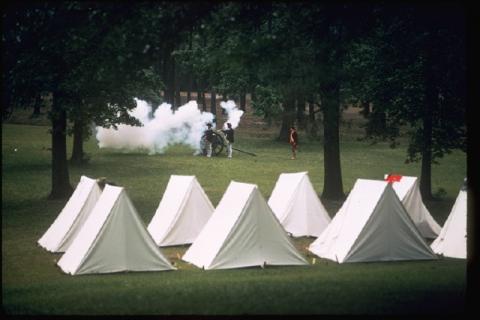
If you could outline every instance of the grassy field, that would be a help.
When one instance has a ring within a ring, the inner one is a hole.
[[[36,125],[2,124],[2,277],[3,311],[8,314],[80,314],[85,315],[164,314],[171,315],[188,314],[380,314],[454,314],[463,312],[465,306],[466,264],[465,260],[441,259],[436,261],[381,263],[338,264],[317,258],[316,263],[303,267],[274,267],[203,271],[178,259],[188,247],[182,246],[162,249],[163,253],[177,266],[178,271],[76,276],[65,275],[55,263],[61,255],[49,253],[37,246],[36,242],[52,223],[66,202],[46,200],[51,187],[50,142],[48,127]],[[321,142],[308,140],[300,135],[301,142],[297,161],[290,160],[288,144],[273,141],[274,131],[269,129],[240,127],[236,134],[236,148],[256,153],[257,158],[236,152],[233,159],[227,160],[224,156],[210,159],[193,155],[190,149],[180,146],[171,147],[165,154],[149,156],[140,152],[128,153],[112,150],[98,149],[93,138],[86,142],[85,147],[92,160],[83,167],[70,166],[70,179],[74,187],[81,176],[104,177],[125,188],[145,223],[149,223],[157,207],[171,174],[195,175],[215,206],[231,180],[256,184],[267,200],[280,173],[307,171],[318,194],[323,190],[323,155]],[[387,144],[370,145],[356,140],[358,127],[345,125],[342,129],[341,150],[344,189],[348,193],[357,178],[381,179],[386,172],[420,176],[420,164],[405,164],[405,143],[396,149],[390,149]],[[466,174],[466,154],[455,151],[433,166],[432,191],[442,197],[426,204],[439,224],[443,225]],[[305,249],[314,238],[300,238],[293,241],[312,263],[314,256]],[[324,202],[332,217],[342,203]]]

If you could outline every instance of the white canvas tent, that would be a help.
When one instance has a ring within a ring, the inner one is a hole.
[[[299,253],[290,240],[287,234],[261,194],[256,185],[232,181],[229,185],[213,214],[196,239],[181,259],[204,269],[223,269],[270,265],[304,265],[308,264],[304,257]]]
[[[96,181],[85,176],[81,176],[79,183],[64,207],[53,223],[38,241],[38,244],[50,252],[65,252],[68,248],[78,233],[81,227],[90,214],[100,196],[102,191]]]
[[[287,232],[291,233],[294,237],[309,236],[318,237],[327,226],[331,219],[323,205],[318,197],[308,176],[308,172],[300,172],[296,173],[281,173],[270,196],[268,203],[271,208]]]
[[[152,236],[158,246],[168,246],[184,244],[189,244],[193,242],[214,211],[213,205],[197,180],[194,176],[187,176],[171,175],[165,191],[158,207],[147,229]]]
[[[344,203],[322,234],[307,249],[318,256],[341,263],[350,262],[389,261],[404,260],[417,260],[436,259],[437,257],[424,240],[389,183],[384,181],[358,179]]]
[[[422,235],[425,238],[435,239],[440,232],[441,228],[431,215],[423,202],[419,188],[417,177],[410,176],[390,175],[385,175],[385,180],[392,182],[395,191],[412,219]]]
[[[107,184],[93,210],[69,248],[58,262],[58,266],[66,273],[74,275],[94,273],[108,273],[126,271],[158,271],[175,269],[163,255],[154,242],[125,191],[122,187],[111,186]]]
[[[466,248],[467,234],[467,193],[466,188],[462,188],[457,196],[456,200],[448,217],[439,235],[431,245],[431,247],[435,253],[448,257],[466,259],[467,252]]]

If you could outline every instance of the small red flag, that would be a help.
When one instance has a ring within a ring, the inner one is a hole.
[[[392,182],[398,182],[400,181],[402,177],[401,175],[389,174],[385,180],[385,181]]]

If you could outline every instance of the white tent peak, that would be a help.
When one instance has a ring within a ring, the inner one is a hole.
[[[287,232],[291,233],[294,237],[309,236],[318,237],[327,226],[331,220],[325,208],[318,197],[309,178],[307,171],[294,173],[281,173],[275,185],[271,195],[268,201],[269,205]]]
[[[189,244],[193,242],[214,211],[214,207],[195,176],[171,175],[165,191],[157,209],[147,229],[152,236],[158,246],[168,246],[185,244]]]
[[[126,192],[123,188],[106,184],[101,195],[91,213],[69,248],[57,263],[64,272],[70,274],[106,273],[128,271],[158,271],[175,269],[163,255],[152,239]]]
[[[82,175],[78,184],[66,204],[53,223],[42,236],[38,241],[38,244],[50,252],[65,252],[68,248],[78,233],[81,227],[90,214],[102,192],[96,180],[90,178]]]
[[[467,255],[467,192],[463,185],[457,196],[456,200],[442,229],[438,237],[432,242],[431,247],[434,252],[440,255],[453,258],[466,259]]]
[[[349,262],[386,261],[409,260],[421,260],[436,259],[436,256],[427,244],[412,221],[389,182],[383,181],[363,179],[357,179],[349,195],[324,232],[307,249],[318,256],[341,263]]]
[[[282,226],[261,194],[257,186],[258,185],[231,181],[228,187],[214,212],[196,239],[181,259],[206,270],[213,269],[223,269],[270,265],[304,265],[308,264],[304,257],[299,253],[289,238]]]
[[[423,202],[419,187],[419,181],[417,177],[411,176],[405,176],[394,174],[385,175],[385,180],[391,183],[394,189],[410,216],[421,233],[423,237],[433,239],[435,239],[440,232],[441,228],[431,215]]]

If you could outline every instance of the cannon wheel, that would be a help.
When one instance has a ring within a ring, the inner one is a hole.
[[[217,156],[221,153],[224,147],[223,139],[217,134],[214,131],[213,136],[212,151],[212,155]],[[202,144],[202,151],[203,155],[207,155],[207,150],[205,141],[205,135],[203,135],[201,140]]]

